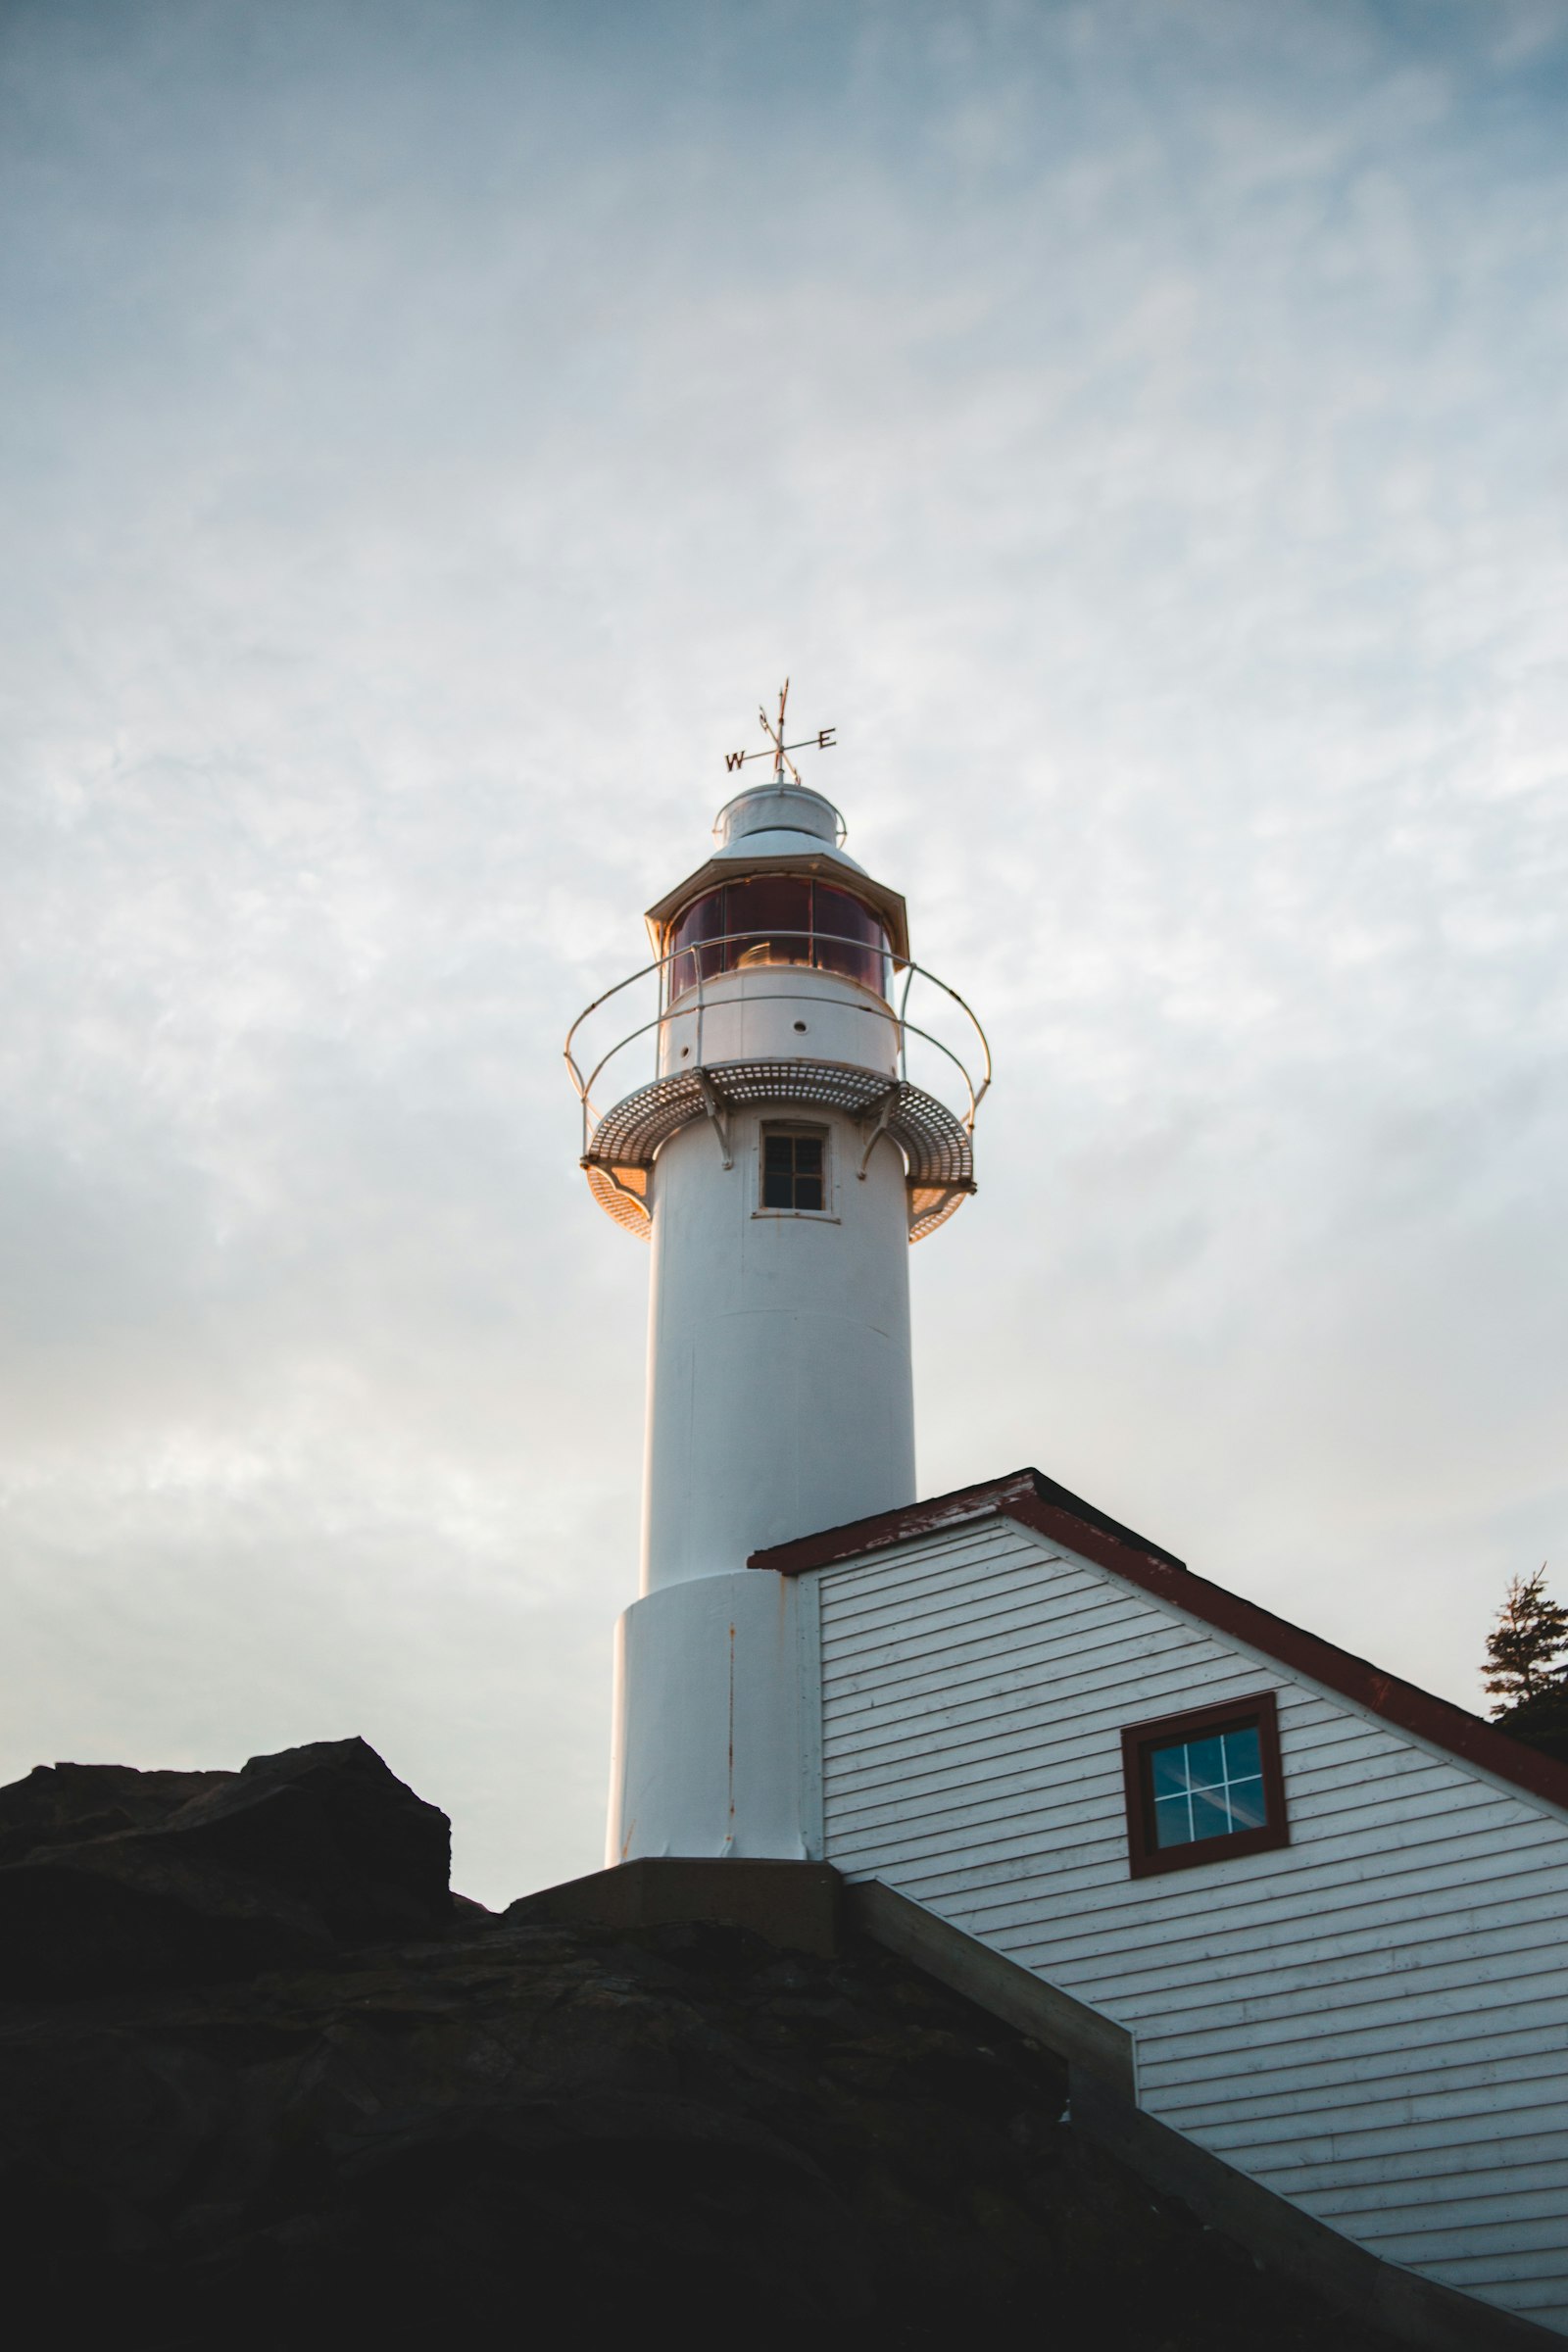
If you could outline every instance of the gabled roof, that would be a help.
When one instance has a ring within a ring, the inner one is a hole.
[[[790,1576],[871,1554],[918,1537],[994,1515],[1012,1519],[1277,1661],[1471,1765],[1568,1810],[1568,1766],[1541,1753],[1459,1707],[1415,1687],[1189,1570],[1181,1561],[1030,1467],[1014,1474],[754,1552],[747,1566]]]

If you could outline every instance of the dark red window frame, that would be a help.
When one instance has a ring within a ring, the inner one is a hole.
[[[1290,1841],[1280,1753],[1276,1697],[1271,1690],[1128,1727],[1121,1732],[1124,1788],[1131,1877],[1141,1878],[1226,1861],[1286,1846]],[[1167,1847],[1156,1845],[1151,1753],[1161,1746],[1245,1728],[1257,1729],[1266,1813],[1262,1826]]]

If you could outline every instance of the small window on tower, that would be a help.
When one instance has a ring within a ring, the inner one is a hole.
[[[761,1207],[765,1210],[818,1214],[826,1208],[826,1138],[823,1131],[766,1126],[762,1130],[761,1168]]]

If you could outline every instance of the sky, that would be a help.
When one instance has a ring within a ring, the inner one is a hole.
[[[455,1884],[491,1904],[600,1864],[613,1621],[635,1592],[648,1254],[591,1203],[560,1044],[580,1005],[645,959],[644,908],[702,861],[733,749],[784,675],[859,860],[908,897],[914,952],[981,1012],[998,1071],[976,1134],[978,1197],[911,1255],[921,1492],[1038,1466],[1225,1585],[1467,1706],[1505,1584],[1541,1564],[1568,1597],[1565,887],[1568,876],[1568,6],[1562,1],[967,0],[587,0],[572,9],[500,0],[8,0],[0,16],[0,1780],[59,1758],[205,1767],[357,1732],[454,1820]]]

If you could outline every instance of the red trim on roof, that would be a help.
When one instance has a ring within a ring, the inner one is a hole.
[[[1003,1478],[861,1519],[752,1553],[747,1565],[791,1575],[855,1557],[1007,1508],[1013,1500],[1024,1499],[1058,1508],[1077,1527],[1090,1527],[1109,1538],[1179,1569],[1183,1563],[1033,1468],[1026,1468]]]
[[[953,1525],[1003,1515],[1124,1577],[1127,1581],[1404,1730],[1477,1767],[1568,1810],[1568,1766],[1541,1753],[1470,1713],[1393,1675],[1194,1573],[1174,1557],[1032,1469],[753,1553],[747,1566],[791,1575],[863,1557]]]

